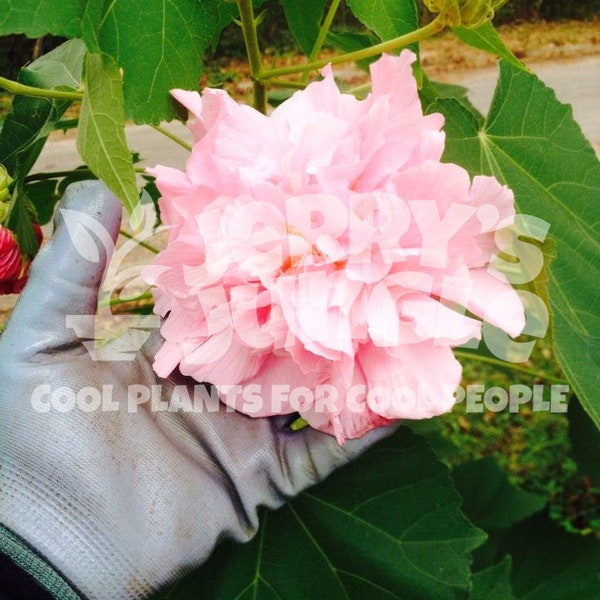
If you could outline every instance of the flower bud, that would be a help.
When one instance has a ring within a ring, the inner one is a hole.
[[[496,10],[502,6],[507,0],[424,0],[426,6],[433,13],[439,13],[439,17],[447,26],[456,27],[476,28],[491,20],[494,16]]]
[[[7,171],[3,165],[0,165],[0,202],[7,201],[10,197],[9,186],[13,183],[13,179],[9,175]],[[0,216],[0,221],[4,218]]]
[[[23,256],[13,233],[8,229],[0,225],[0,295],[15,293],[19,293],[23,288],[27,280],[31,259]],[[39,225],[35,223],[33,225],[39,247],[43,237],[41,229]]]
[[[5,286],[12,287],[11,281],[17,279],[21,273],[23,264],[20,249],[11,231],[1,226],[0,227],[0,293],[11,293],[2,290]]]

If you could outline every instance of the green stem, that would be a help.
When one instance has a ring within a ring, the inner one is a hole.
[[[240,13],[240,20],[248,58],[250,70],[250,75],[254,84],[254,108],[266,115],[267,103],[266,89],[263,83],[260,81],[262,69],[262,57],[258,41],[256,22],[253,11],[252,0],[237,0]]]
[[[322,24],[315,44],[308,58],[309,63],[313,62],[317,59],[330,28],[336,13],[340,4],[340,0],[333,0],[330,6],[326,16]],[[308,80],[310,71],[305,71],[301,80],[305,85]]]
[[[161,251],[154,246],[148,243],[138,239],[134,236],[126,231],[121,229],[119,232],[122,236],[137,243],[140,246],[156,254],[157,254]]]
[[[408,34],[399,37],[367,48],[321,60],[310,62],[300,65],[263,70],[260,74],[260,79],[265,80],[288,75],[319,69],[329,64],[338,64],[360,60],[372,57],[382,53],[391,52],[432,36],[444,29],[445,25],[443,21],[438,17],[427,25]]]
[[[24,178],[24,182],[27,183],[34,181],[40,181],[58,178],[66,177],[75,173],[88,175],[93,176],[93,173],[88,169],[77,169],[75,170],[62,171],[48,172],[44,172],[29,174]]]
[[[495,366],[501,368],[529,375],[530,376],[540,378],[553,383],[562,384],[570,384],[567,380],[539,371],[508,362],[492,357],[485,356],[455,349],[454,352],[455,356],[463,359],[474,360]]]
[[[176,135],[164,128],[160,126],[156,125],[151,125],[152,128],[163,135],[175,142],[190,152],[192,150],[192,146]]]
[[[116,298],[108,300],[104,300],[99,302],[99,307],[114,306],[135,302],[140,300],[153,299],[153,296],[151,292],[146,292],[139,295],[125,298]]]
[[[0,87],[5,89],[12,94],[61,100],[81,101],[83,98],[83,93],[78,91],[50,90],[29,86],[1,77],[0,78]]]
[[[287,88],[298,89],[302,90],[306,88],[306,84],[305,82],[289,80],[277,79],[269,80],[269,84],[272,86]]]
[[[76,169],[72,170],[49,172],[44,172],[29,174],[24,178],[24,182],[27,183],[35,181],[41,181],[66,177],[75,174],[80,175],[88,175],[94,178],[96,177],[90,169]],[[146,169],[142,167],[134,167],[134,171],[137,173],[145,173]]]

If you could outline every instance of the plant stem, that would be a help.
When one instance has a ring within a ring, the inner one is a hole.
[[[306,84],[305,82],[289,80],[277,79],[269,80],[269,84],[272,86],[287,88],[297,89],[301,89],[301,90],[306,88]]]
[[[259,46],[255,19],[252,4],[252,0],[237,0],[240,13],[240,18],[250,69],[250,75],[254,84],[254,108],[266,115],[267,103],[266,89],[261,80],[262,62],[262,57]]]
[[[96,177],[90,169],[73,169],[75,170],[70,170],[50,172],[44,172],[29,174],[24,178],[24,182],[27,183],[35,181],[41,181],[53,179],[58,179],[75,174],[89,175],[94,178]],[[134,167],[134,171],[137,173],[145,173],[146,169],[142,167]]]
[[[154,253],[157,254],[161,251],[154,246],[137,238],[131,234],[126,231],[121,229],[119,232],[122,236],[137,243],[140,246]]]
[[[550,382],[560,384],[570,384],[567,380],[551,375],[541,371],[538,371],[524,367],[492,357],[485,356],[455,349],[453,354],[458,358],[474,360],[509,370],[518,372],[543,379]]]
[[[125,298],[117,298],[108,300],[104,300],[99,302],[99,307],[114,306],[125,304],[141,300],[152,299],[153,297],[152,292],[145,292],[139,295]]]
[[[318,56],[329,31],[334,18],[340,4],[340,0],[333,0],[330,6],[326,16],[322,24],[315,44],[308,58],[309,63],[314,62]],[[305,71],[301,79],[302,83],[306,84],[310,73],[309,71]]]
[[[0,87],[5,89],[12,94],[51,99],[77,101],[81,101],[83,98],[83,93],[78,91],[54,90],[49,90],[25,85],[15,81],[0,77]]]
[[[152,128],[163,135],[167,137],[181,146],[190,152],[192,150],[192,146],[173,133],[162,127],[157,125],[151,125]]]
[[[427,38],[441,31],[445,26],[444,22],[437,16],[431,23],[419,29],[394,39],[363,49],[325,59],[307,63],[300,65],[263,70],[260,74],[260,79],[265,80],[288,75],[319,69],[329,64],[337,64],[355,61],[375,56],[379,54],[396,50]]]
[[[40,181],[58,178],[66,177],[73,174],[73,173],[89,175],[93,176],[92,170],[87,169],[77,169],[73,170],[69,170],[50,172],[44,172],[29,174],[24,178],[24,182],[27,183],[34,181]]]

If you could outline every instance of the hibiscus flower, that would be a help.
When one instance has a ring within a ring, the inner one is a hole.
[[[178,367],[182,374],[216,385],[225,403],[254,417],[298,412],[311,426],[335,435],[340,443],[398,418],[423,419],[451,410],[462,370],[451,349],[481,335],[481,318],[516,336],[525,324],[521,301],[504,277],[489,266],[496,250],[494,233],[514,222],[513,193],[491,176],[470,177],[461,166],[440,162],[444,147],[443,116],[423,114],[412,69],[415,54],[404,50],[399,57],[385,55],[371,66],[372,91],[363,101],[339,91],[330,68],[323,70],[324,78],[294,95],[267,116],[234,101],[225,91],[208,89],[201,94],[176,89],[172,94],[196,117],[191,127],[196,139],[185,172],[160,165],[151,170],[162,196],[160,203],[162,219],[170,234],[168,245],[144,274],[155,287],[155,311],[166,318],[161,331],[165,340],[153,367],[164,378]],[[252,384],[252,403],[242,389]]]

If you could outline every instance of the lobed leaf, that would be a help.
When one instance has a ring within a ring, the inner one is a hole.
[[[59,2],[52,0],[0,0],[0,35],[6,35],[14,33],[22,33],[32,38],[41,37],[50,34],[72,38],[80,37],[81,29],[81,4],[80,0],[63,0]]]
[[[348,6],[356,18],[377,34],[380,39],[386,41],[418,29],[418,15],[415,0],[348,0]]]
[[[498,466],[493,458],[489,457],[484,459],[465,463],[455,468],[453,474],[456,486],[463,499],[463,510],[472,522],[486,531],[509,528],[515,523],[522,520],[543,509],[547,501],[543,496],[521,490],[511,485],[502,469]]]
[[[600,597],[600,543],[595,539],[566,533],[554,523],[544,514],[537,514],[513,529],[502,545],[501,552],[510,554],[513,560],[512,581],[515,595],[521,600],[557,600],[592,599]]]
[[[468,600],[516,600],[512,590],[511,579],[511,559],[507,555],[501,562],[487,569],[478,572],[473,575],[473,588]]]
[[[0,0],[0,35],[19,32],[34,38],[49,34],[83,39],[90,52],[109,54],[124,71],[124,87],[126,114],[137,122],[154,123],[175,117],[175,108],[169,96],[169,89],[178,88],[195,89],[203,70],[202,59],[204,53],[226,22],[219,14],[220,0],[123,0],[107,3],[100,0],[64,0],[58,3],[52,0]]]
[[[582,475],[589,476],[595,484],[600,485],[600,432],[582,408],[579,402],[576,398],[571,398],[569,402],[569,435],[571,443],[571,451],[572,455],[575,460]]]
[[[197,598],[197,589],[203,589],[202,599],[277,598],[287,600],[318,598],[443,600],[465,598],[470,584],[469,568],[471,551],[485,540],[485,535],[466,520],[460,510],[460,499],[453,486],[447,470],[435,457],[424,440],[403,428],[392,438],[374,448],[357,461],[339,470],[318,486],[307,491],[277,512],[263,514],[261,528],[254,541],[243,545],[229,544],[218,548],[207,563],[187,578],[164,590],[157,598],[184,599]]]
[[[600,165],[593,149],[574,120],[571,107],[560,104],[552,90],[547,88],[536,76],[500,60],[500,77],[489,114],[481,126],[473,115],[454,100],[439,100],[430,108],[445,113],[447,141],[445,159],[462,165],[473,173],[492,174],[513,189],[519,211],[547,221],[550,225],[549,234],[556,243],[556,257],[550,265],[548,290],[551,301],[550,311],[554,318],[554,346],[557,359],[584,407],[600,428],[600,397],[597,393],[597,372],[600,354],[600,270]]]

